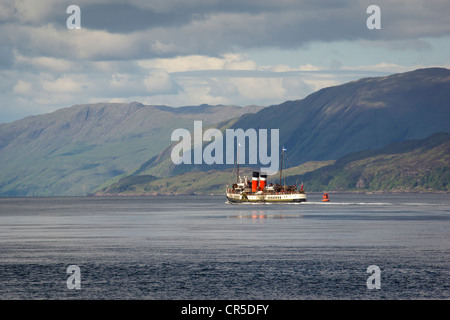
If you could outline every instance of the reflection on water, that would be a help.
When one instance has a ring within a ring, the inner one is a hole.
[[[71,198],[0,198],[0,299],[7,299],[241,299],[450,299],[450,196],[443,194],[409,194],[390,195],[332,194],[330,203],[321,203],[322,194],[308,195],[308,202],[296,204],[226,204],[223,197],[207,196],[170,196],[114,198],[75,197]],[[381,269],[381,290],[367,290],[367,267],[375,264]],[[66,284],[69,276],[66,271],[69,265],[79,265],[81,276],[81,290],[68,290]]]
[[[260,220],[269,219],[280,219],[299,218],[303,218],[303,215],[295,215],[275,214],[265,214],[251,213],[253,214],[243,215],[235,215],[229,216],[229,218],[248,219]]]

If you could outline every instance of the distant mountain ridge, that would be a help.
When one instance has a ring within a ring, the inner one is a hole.
[[[442,68],[429,68],[383,77],[365,78],[336,86],[322,89],[301,100],[285,102],[275,107],[266,108],[255,114],[245,115],[230,127],[235,128],[280,128],[280,145],[284,145],[289,151],[289,156],[292,162],[298,164],[308,161],[337,159],[348,153],[368,149],[378,149],[392,143],[413,139],[423,139],[434,133],[450,131],[450,70]]]
[[[450,133],[437,133],[425,139],[417,140],[411,140],[392,144],[379,150],[367,150],[349,154],[335,161],[310,162],[282,171],[282,183],[293,185],[303,184],[308,192],[356,191],[385,192],[425,192],[433,191],[450,192]],[[235,173],[230,169],[225,170],[194,171],[167,178],[159,178],[149,175],[128,176],[102,189],[97,191],[96,195],[110,195],[177,194],[207,194],[224,195],[225,187],[236,180]],[[279,183],[279,174],[267,177],[269,182]],[[246,168],[239,173],[251,178],[252,169]]]
[[[435,133],[450,131],[450,70],[442,68],[427,68],[385,77],[365,78],[340,85],[322,89],[301,100],[291,101],[268,107],[209,106],[205,105],[180,108],[173,108],[166,106],[149,106],[138,103],[110,104],[103,103],[75,106],[43,115],[29,117],[12,123],[0,124],[0,196],[30,196],[85,195],[127,177],[126,183],[172,176],[190,172],[228,169],[234,165],[174,165],[169,156],[174,143],[170,140],[173,129],[180,128],[192,130],[194,120],[203,121],[203,129],[209,127],[237,129],[280,129],[280,146],[287,147],[289,160],[284,168],[297,166],[310,161],[326,161],[340,159],[346,155],[364,150],[377,150],[391,144],[413,139],[423,139]]]
[[[425,139],[407,141],[393,144],[378,150],[369,150],[348,154],[329,166],[324,166],[316,170],[299,175],[292,175],[286,179],[287,184],[297,181],[303,181],[311,191],[380,191],[403,192],[450,191],[450,133],[436,133]]]
[[[74,106],[43,115],[32,116],[13,122],[0,125],[0,196],[84,195],[108,179],[132,170],[150,157],[157,154],[172,143],[170,139],[172,130],[181,127],[190,128],[194,120],[202,120],[208,126],[227,119],[236,118],[248,112],[255,112],[264,108],[256,106],[241,107],[235,106],[214,106],[206,105],[175,108],[166,106],[152,106],[135,103],[100,103]]]
[[[267,107],[256,113],[244,115],[234,122],[222,125],[221,129],[280,129],[280,147],[284,146],[288,151],[289,161],[287,165],[294,166],[310,161],[318,161],[335,160],[349,153],[370,149],[378,149],[392,143],[413,139],[423,139],[434,133],[450,131],[450,70],[442,68],[429,68],[383,77],[365,78],[336,86],[322,89],[301,100],[283,102],[279,105]],[[212,169],[222,170],[226,165],[174,165],[170,159],[170,151],[173,145],[142,165],[137,173],[165,177],[197,170],[207,171]],[[262,165],[252,165],[252,167],[266,167]]]

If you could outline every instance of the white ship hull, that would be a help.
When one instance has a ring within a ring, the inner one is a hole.
[[[227,192],[226,196],[228,201],[237,203],[250,202],[274,202],[278,203],[299,202],[306,202],[306,193],[285,193],[275,194],[253,193],[239,193]]]

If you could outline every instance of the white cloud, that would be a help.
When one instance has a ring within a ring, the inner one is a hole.
[[[224,64],[223,68],[226,70],[256,70],[257,68],[257,64],[253,61],[245,58],[238,54],[225,54],[224,57]]]
[[[176,106],[203,104],[257,104],[266,105],[302,98],[316,90],[363,77],[411,70],[420,67],[450,65],[448,58],[450,26],[447,22],[450,11],[447,1],[381,1],[382,19],[382,30],[371,32],[365,26],[367,2],[362,0],[349,1],[245,0],[171,0],[93,0],[79,0],[75,3],[69,0],[2,0],[0,6],[0,117],[13,112],[4,110],[14,108],[16,114],[36,113],[93,101],[138,101],[151,104],[164,104]],[[74,3],[81,7],[81,30],[67,30],[66,25],[66,7]],[[132,21],[138,12],[141,19],[137,22]],[[114,21],[109,21],[112,10],[121,11],[113,13]],[[122,15],[121,9],[126,9],[127,15]]]
[[[408,71],[412,69],[418,69],[424,67],[419,65],[413,66],[404,66],[397,64],[384,62],[380,62],[372,65],[365,65],[353,67],[348,67],[344,68],[347,70],[364,71],[369,71],[386,72],[393,73],[404,72]]]
[[[197,70],[218,70],[223,69],[224,59],[215,57],[211,57],[199,55],[189,55],[187,56],[180,56],[173,58],[159,58],[155,59],[141,60],[137,61],[137,64],[141,67],[147,69],[153,69],[158,68],[163,69],[170,73],[177,72],[183,72]]]
[[[19,80],[13,89],[13,93],[21,95],[27,95],[25,96],[31,95],[32,85],[30,82]]]
[[[229,54],[220,57],[194,56],[132,61],[127,63],[109,62],[92,62],[85,65],[81,73],[74,70],[57,76],[47,68],[46,63],[53,60],[23,58],[22,65],[28,64],[46,71],[33,74],[21,70],[21,80],[11,84],[11,105],[18,103],[29,106],[33,104],[36,111],[53,109],[54,110],[72,105],[93,102],[124,102],[137,101],[149,104],[162,104],[176,106],[204,104],[267,105],[280,103],[286,100],[300,99],[321,88],[344,83],[340,74],[346,70],[330,71],[324,70],[315,65],[308,64],[291,67],[287,65],[267,65],[261,66],[244,55]],[[347,68],[357,73],[363,70],[373,70],[378,71],[392,68],[392,65],[381,64],[357,68]],[[64,66],[66,60],[54,60]],[[88,68],[94,69],[93,73],[86,72]],[[356,75],[352,75],[353,80],[360,77]]]
[[[214,57],[202,55],[195,55],[179,56],[172,58],[158,58],[154,59],[138,60],[137,63],[140,67],[147,69],[154,69],[156,68],[165,70],[170,73],[193,71],[218,70],[256,70],[257,66],[255,62],[248,59],[242,55],[229,53],[219,56],[221,57]]]
[[[164,70],[160,69],[155,69],[150,72],[148,76],[146,76],[143,82],[144,87],[147,93],[151,95],[152,94],[160,94],[173,93],[177,90],[177,86],[175,82],[171,78],[168,72]]]
[[[70,3],[55,0],[31,1],[8,1],[0,7],[7,12],[13,11],[18,20],[2,25],[2,32],[21,55],[32,55],[62,59],[95,60],[141,59],[162,57],[189,56],[200,55],[217,56],[253,48],[263,50],[270,47],[297,49],[319,41],[329,42],[342,40],[355,41],[363,39],[370,42],[379,41],[390,42],[396,40],[412,46],[410,50],[425,50],[429,49],[424,37],[437,37],[450,34],[450,25],[446,23],[450,10],[449,6],[444,2],[438,1],[422,2],[417,0],[406,5],[395,2],[381,5],[384,19],[383,28],[377,32],[369,32],[365,26],[367,4],[363,1],[343,2],[338,4],[329,1],[315,4],[308,1],[271,3],[267,1],[232,1],[227,6],[220,2],[200,1],[140,1],[128,2],[116,0],[113,4],[129,5],[136,13],[140,10],[149,10],[173,13],[173,19],[180,19],[169,25],[144,25],[132,32],[110,32],[107,27],[95,29],[82,23],[81,30],[69,30],[65,27],[66,13],[64,4]],[[107,9],[108,1],[79,1],[83,16],[95,14]],[[116,26],[118,31],[122,25],[125,31],[129,21],[117,21]],[[413,3],[421,5],[421,10],[416,10]],[[90,19],[96,21],[95,26],[102,26],[101,21]],[[100,20],[108,18],[100,15]],[[255,67],[246,64],[245,68]],[[179,18],[179,12],[184,13]]]
[[[218,78],[212,78],[209,87],[208,95],[214,97],[218,98],[216,97],[228,98],[229,100],[233,100],[236,102],[239,98],[239,90],[237,86],[228,79]]]
[[[268,100],[282,100],[286,92],[282,85],[282,78],[236,78],[232,80],[233,84],[237,87],[241,95],[245,98],[251,100],[259,101]]]
[[[114,90],[126,88],[128,87],[133,85],[132,84],[129,78],[129,75],[126,74],[114,73],[111,78],[110,85]]]
[[[292,67],[288,65],[284,64],[277,64],[275,65],[261,66],[257,69],[264,71],[282,72],[301,71],[318,71],[324,69],[317,66],[315,66],[311,64],[301,65],[297,67]]]
[[[10,13],[14,15],[14,17],[22,23],[39,23],[46,20],[48,17],[57,13],[56,8],[57,8],[58,0],[41,0],[37,1],[29,0],[16,0],[12,2],[8,1],[10,2],[4,5],[9,7]]]
[[[62,72],[75,71],[77,66],[75,62],[59,58],[47,57],[46,56],[28,57],[24,56],[16,52],[15,58],[15,62],[16,66],[21,67],[29,68],[30,67],[36,68],[38,70],[43,70],[57,72]]]
[[[44,91],[48,93],[53,93],[60,94],[58,93],[69,94],[76,94],[81,92],[87,87],[93,85],[82,76],[68,76],[66,75],[54,80],[47,80],[45,79],[41,80],[41,86]]]

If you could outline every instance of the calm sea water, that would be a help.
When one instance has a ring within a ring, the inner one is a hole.
[[[320,194],[309,194],[307,203],[293,204],[239,205],[227,204],[224,197],[210,196],[96,197],[0,198],[0,299],[314,299],[450,299],[450,196],[445,194],[397,194],[391,195],[331,194],[331,203],[322,203]],[[371,275],[366,271],[371,264],[380,267],[380,289],[368,289],[367,280]],[[67,281],[71,275],[66,270],[71,265],[79,266],[81,289],[68,289]]]

